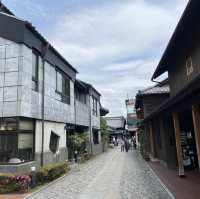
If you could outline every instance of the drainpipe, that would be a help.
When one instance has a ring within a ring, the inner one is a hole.
[[[74,133],[75,136],[76,130],[76,122],[77,124],[76,119],[76,96],[75,91],[76,93],[75,88],[75,82],[74,84],[74,118],[75,116],[74,121],[74,131],[73,129]],[[74,156],[75,152],[74,141],[76,140],[73,140],[73,158]]]
[[[45,57],[47,52],[49,48],[49,43],[47,43],[43,46],[42,57],[42,142],[41,157],[41,167],[43,167],[44,163],[44,103],[45,87]]]
[[[89,91],[89,118],[90,122],[89,120],[90,125],[89,129],[90,127],[90,146],[91,154],[93,154],[92,138],[92,114],[91,103],[90,98],[91,96]]]

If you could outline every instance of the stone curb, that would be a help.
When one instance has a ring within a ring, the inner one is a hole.
[[[141,155],[140,155],[143,160],[147,166],[148,168],[158,181],[164,189],[172,199],[176,199],[172,192],[169,190],[159,177],[150,166],[142,157]]]

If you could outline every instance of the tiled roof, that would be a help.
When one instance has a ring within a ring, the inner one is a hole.
[[[139,93],[139,95],[143,95],[158,94],[166,94],[164,93],[168,94],[170,91],[169,85],[165,84],[166,85],[158,85],[144,89],[145,90],[139,91],[138,95]]]

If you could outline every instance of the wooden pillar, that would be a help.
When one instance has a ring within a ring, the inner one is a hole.
[[[153,126],[152,122],[149,123],[150,137],[150,148],[151,146],[150,150],[151,148],[151,153],[154,158],[155,156],[155,150],[154,145],[153,132]]]
[[[195,136],[196,146],[198,159],[199,169],[200,167],[200,115],[199,106],[197,105],[192,105],[192,111],[193,121]]]
[[[181,143],[181,132],[180,128],[179,117],[177,112],[174,112],[173,114],[173,118],[174,126],[175,134],[176,144],[177,156],[179,171],[179,175],[180,177],[184,176],[184,172],[183,157]]]

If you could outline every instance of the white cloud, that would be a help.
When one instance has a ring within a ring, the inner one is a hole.
[[[170,7],[173,3],[173,9],[167,9],[166,4],[163,6],[159,4],[152,4],[143,0],[113,1],[106,4],[98,4],[92,6],[86,5],[81,9],[71,12],[68,11],[62,15],[57,23],[53,28],[50,37],[56,47],[80,72],[79,77],[94,84],[102,93],[102,99],[106,106],[110,109],[113,114],[120,114],[121,111],[124,112],[124,101],[128,92],[132,97],[136,93],[137,89],[142,87],[149,86],[151,83],[149,79],[153,73],[160,56],[166,45],[181,13],[185,4],[186,0],[171,1]]]

